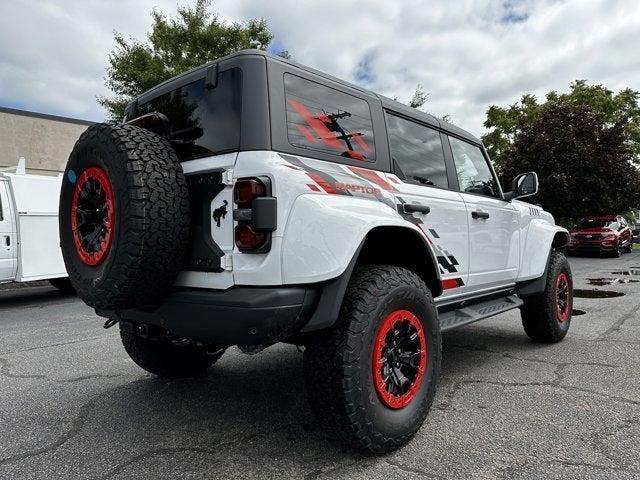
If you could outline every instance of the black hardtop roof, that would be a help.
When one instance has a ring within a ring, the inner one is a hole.
[[[152,97],[160,90],[164,92],[171,85],[175,83],[183,84],[201,77],[204,70],[215,64],[229,63],[235,59],[245,56],[260,56],[265,58],[267,62],[277,62],[326,79],[351,89],[356,90],[365,95],[376,98],[382,103],[383,107],[419,121],[436,126],[447,132],[481,145],[481,140],[465,130],[429,114],[408,106],[399,102],[323,72],[282,57],[274,55],[265,51],[256,49],[245,49],[209,62],[165,81],[145,92],[136,99],[140,102]]]

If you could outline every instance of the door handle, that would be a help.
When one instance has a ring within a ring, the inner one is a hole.
[[[472,218],[475,219],[488,219],[490,216],[491,215],[487,212],[481,211],[472,211],[471,214]]]
[[[11,245],[11,237],[7,235],[6,235],[2,238],[4,238],[4,244],[7,248],[8,247]]]
[[[426,205],[405,203],[404,205],[403,203],[403,209],[404,213],[410,214],[411,213],[421,213],[426,214],[430,213],[430,206],[424,206]]]

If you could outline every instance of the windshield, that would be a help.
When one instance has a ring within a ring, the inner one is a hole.
[[[586,218],[581,220],[580,224],[577,226],[580,228],[606,228],[617,229],[617,222],[609,220],[599,219],[594,219]]]

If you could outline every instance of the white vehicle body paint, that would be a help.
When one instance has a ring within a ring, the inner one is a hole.
[[[345,165],[270,151],[247,151],[215,156],[184,162],[183,168],[187,176],[208,172],[221,172],[226,186],[211,202],[210,211],[213,218],[218,208],[226,207],[226,215],[211,222],[211,236],[224,252],[222,272],[182,271],[176,284],[181,286],[224,290],[236,285],[270,286],[312,284],[336,278],[344,272],[368,233],[378,227],[403,227],[421,236],[437,264],[444,291],[438,301],[477,294],[537,278],[543,274],[554,237],[558,233],[568,234],[564,229],[554,224],[553,217],[541,209],[519,201],[510,202],[438,188],[405,183],[394,175]],[[272,185],[272,196],[277,197],[277,228],[272,234],[272,243],[268,254],[241,253],[233,244],[234,226],[232,188],[236,179],[248,177],[268,177]],[[429,205],[430,213],[402,213],[404,203]],[[487,221],[469,221],[470,212],[478,209],[492,213]],[[388,248],[394,248],[392,238]]]
[[[66,277],[67,276],[60,248],[58,221],[58,208],[60,192],[61,177],[35,175],[20,173],[0,173],[0,283],[11,282],[24,282]]]

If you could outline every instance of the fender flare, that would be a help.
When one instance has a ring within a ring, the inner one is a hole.
[[[332,326],[338,318],[340,310],[348,285],[369,235],[378,228],[384,228],[384,226],[379,226],[371,229],[359,244],[344,272],[339,276],[324,283],[321,289],[320,296],[315,310],[311,317],[301,331],[303,333],[319,330]],[[433,265],[434,283],[439,290],[432,292],[434,297],[442,294],[442,287],[438,265],[435,254],[429,244],[420,233],[411,228],[403,227],[391,226],[395,228],[404,228],[421,238],[425,248],[429,252],[431,259],[431,264]]]
[[[570,238],[568,232],[564,230],[559,230],[555,233],[547,255],[547,259],[543,273],[541,276],[535,279],[518,283],[517,286],[519,296],[524,297],[538,295],[544,292],[546,285],[548,271],[552,250],[564,248],[568,243]]]

